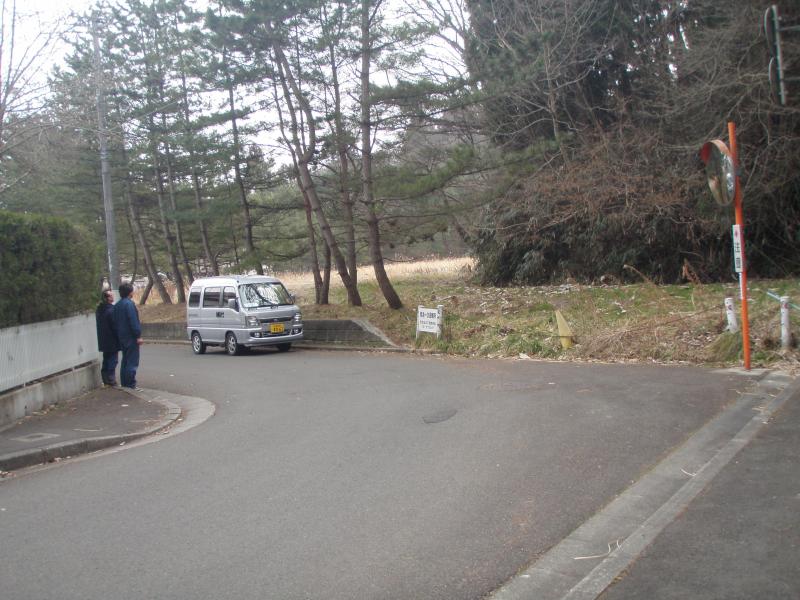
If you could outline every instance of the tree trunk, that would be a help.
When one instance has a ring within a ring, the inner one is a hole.
[[[344,215],[345,235],[345,254],[347,267],[353,283],[357,286],[357,263],[354,218],[354,203],[349,184],[349,166],[345,133],[343,125],[340,87],[334,46],[331,42],[328,47],[333,86],[334,104],[334,133],[336,141],[340,168],[339,173],[339,191]]]
[[[164,141],[165,156],[167,169],[168,195],[171,209],[173,214],[177,215],[178,210],[174,178],[172,167],[172,158],[170,144]],[[176,215],[175,221],[177,249],[188,279],[190,284],[194,281],[194,276],[185,249],[183,238],[182,226]],[[162,114],[162,125],[166,130],[166,118]]]
[[[457,218],[450,205],[446,191],[440,190],[440,196],[442,197],[444,206],[455,230],[462,242],[468,245],[471,243],[471,239],[469,235]]]
[[[362,302],[358,290],[348,272],[347,265],[334,236],[329,222],[322,209],[307,163],[299,162],[299,167],[302,190],[308,197],[325,241],[334,259],[338,272],[347,291],[349,303],[354,306],[361,306]]]
[[[147,115],[147,121],[151,157],[153,161],[153,170],[163,236],[166,250],[175,279],[177,290],[177,296],[178,302],[185,303],[185,294],[183,278],[179,268],[175,247],[175,240],[170,227],[165,208],[165,193],[161,170],[161,161],[158,149],[159,145],[155,123],[155,111]],[[147,96],[150,105],[158,103],[163,105],[163,74],[158,64],[155,73],[152,62],[145,60],[145,71],[148,79]],[[160,64],[160,51],[156,44],[157,58]]]
[[[191,150],[190,155],[193,165],[191,169],[191,173],[195,205],[198,217],[197,222],[205,255],[211,268],[213,275],[219,275],[219,268],[217,259],[211,248],[209,239],[207,222],[203,215],[205,208],[202,198],[200,185],[196,167],[194,164],[195,159],[194,152]]]
[[[319,305],[328,303],[322,301],[323,280],[320,274],[320,269],[315,229],[313,224],[311,203],[308,198],[307,194],[303,194],[307,228],[309,238],[311,265],[315,289],[315,303]],[[298,175],[298,185],[302,188]]]
[[[151,139],[153,145],[152,152],[154,161],[159,207],[161,214],[165,237],[172,267],[174,273],[177,292],[177,299],[179,303],[185,303],[185,289],[184,280],[178,265],[176,249],[180,254],[188,267],[188,261],[182,248],[182,234],[176,242],[169,227],[164,210],[164,189],[160,166],[160,159],[154,119],[152,113],[149,119]],[[161,49],[157,40],[155,45],[157,65],[156,69],[157,81],[150,89],[151,93],[150,97],[156,96],[160,106],[166,106],[164,95],[164,71],[161,56]],[[168,153],[166,159],[169,185],[170,203],[174,211],[177,207],[175,200],[171,169],[171,161]],[[164,135],[167,131],[166,114],[161,110],[161,121]],[[176,230],[180,231],[180,227],[176,217],[175,222]],[[169,145],[164,139],[163,142],[169,153]],[[155,4],[151,7],[155,10]]]
[[[175,248],[175,241],[167,218],[165,204],[165,194],[156,142],[152,133],[151,135],[151,154],[153,162],[153,167],[161,226],[165,245],[165,249],[169,258],[171,267],[174,274],[178,293],[178,303],[185,303],[185,296],[183,280],[178,264]]]
[[[324,243],[324,265],[322,285],[319,303],[325,305],[329,304],[329,297],[332,265],[330,248]]]
[[[152,278],[148,277],[148,282],[144,291],[143,292],[139,302],[139,306],[144,306],[148,300],[149,296],[154,284]]]
[[[236,236],[236,229],[232,213],[229,218],[230,222],[229,224],[231,232],[232,244],[233,249],[234,253],[234,259],[236,268],[236,272],[240,272],[240,259],[238,246],[238,242]]]
[[[158,276],[149,243],[144,233],[138,208],[133,197],[129,175],[128,156],[124,138],[120,142],[121,148],[122,161],[126,174],[123,180],[123,199],[128,209],[127,214],[132,233],[135,238],[134,245],[135,251],[137,239],[142,252],[145,271],[148,275],[149,281],[153,282],[161,299],[164,304],[172,304],[172,299]]]
[[[133,264],[131,278],[132,282],[136,279],[138,270],[138,249],[137,242],[130,215],[128,210],[125,214],[129,232],[131,239],[132,248],[133,256]]]
[[[172,303],[170,296],[157,274],[155,268],[149,244],[146,238],[142,227],[138,209],[130,191],[128,179],[126,178],[123,189],[123,194],[127,204],[130,221],[135,235],[142,250],[144,262],[145,270],[148,276],[149,280],[155,283],[156,288],[163,303],[168,304]]]
[[[361,306],[362,302],[357,288],[348,272],[347,265],[332,231],[328,220],[322,208],[309,167],[316,145],[316,135],[313,115],[308,100],[298,87],[291,72],[289,63],[279,45],[274,43],[273,48],[278,68],[278,73],[291,120],[292,144],[297,157],[297,165],[301,190],[308,198],[315,215],[322,234],[332,254],[338,272],[347,292],[349,303],[354,306]],[[306,147],[302,144],[298,129],[297,114],[298,110],[305,115],[309,138]],[[299,103],[301,109],[295,109],[292,97]]]
[[[255,267],[258,274],[263,275],[264,273],[261,258],[258,254],[255,247],[253,235],[253,223],[250,211],[250,207],[245,186],[241,172],[241,150],[239,133],[237,120],[235,114],[235,109],[234,86],[226,70],[226,84],[228,95],[229,106],[231,113],[231,123],[234,145],[234,174],[241,204],[244,222],[245,238],[245,247],[250,258],[256,261]],[[226,56],[223,52],[223,62]]]
[[[544,42],[544,54],[542,55],[547,87],[547,108],[551,122],[553,137],[557,144],[563,161],[565,166],[569,167],[569,157],[564,142],[559,123],[557,96],[557,84],[552,73],[551,59],[552,55],[549,42]]]
[[[368,239],[371,258],[377,282],[390,308],[397,309],[402,308],[402,303],[385,270],[384,259],[382,254],[379,221],[375,209],[372,171],[370,101],[369,97],[371,49],[369,9],[371,0],[362,0],[361,29],[361,106],[362,160],[362,198],[367,210]]]
[[[189,106],[185,70],[183,62],[183,53],[180,49],[179,55],[180,74],[184,122],[184,130],[187,141],[187,148],[189,155],[193,194],[197,218],[197,224],[204,253],[214,275],[219,275],[218,263],[210,245],[207,222],[203,214],[205,208],[203,200],[200,182],[197,170],[197,161],[190,121],[191,117]]]

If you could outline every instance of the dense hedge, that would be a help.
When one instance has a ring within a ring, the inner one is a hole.
[[[91,308],[98,300],[101,262],[97,244],[89,236],[62,219],[0,211],[0,328],[67,317]]]

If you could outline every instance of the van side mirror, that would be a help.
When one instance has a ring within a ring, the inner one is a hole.
[[[238,303],[236,299],[229,299],[228,302],[227,307],[238,312]]]
[[[291,293],[289,295],[290,299],[293,304],[296,304],[296,298],[295,294]]]

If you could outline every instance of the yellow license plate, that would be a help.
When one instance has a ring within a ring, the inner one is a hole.
[[[270,333],[274,334],[283,333],[285,328],[284,329],[284,324],[280,323],[272,323],[274,324],[270,324],[269,329]]]

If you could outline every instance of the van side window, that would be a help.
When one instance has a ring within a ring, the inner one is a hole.
[[[210,288],[205,288],[203,296],[203,307],[219,307],[221,298],[221,287],[208,287]]]
[[[230,299],[236,300],[236,293],[235,288],[231,287],[225,287],[223,291],[223,306],[227,308],[228,302]]]
[[[191,291],[188,302],[188,307],[199,307],[200,303],[200,291],[198,290],[196,291]]]

